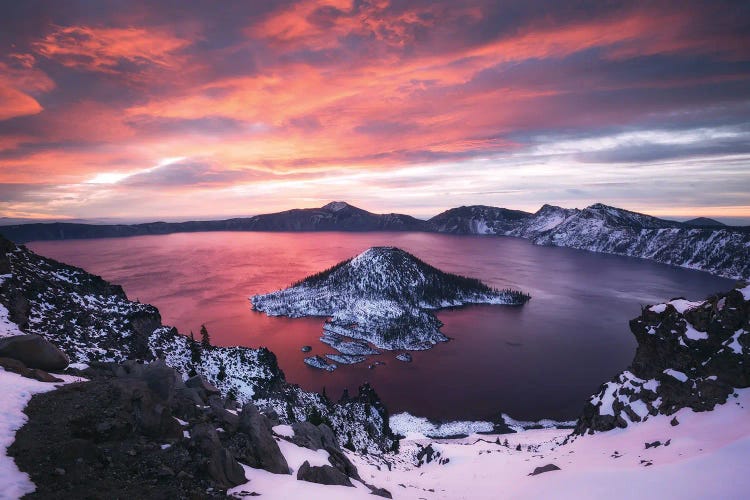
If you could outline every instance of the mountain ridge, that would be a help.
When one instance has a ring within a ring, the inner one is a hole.
[[[138,224],[98,225],[66,223],[41,223],[0,226],[0,233],[18,243],[43,240],[79,239],[171,234],[177,232],[241,231],[298,232],[342,231],[347,232],[394,231],[430,232],[463,235],[508,236],[525,238],[538,245],[559,246],[647,259],[662,263],[706,271],[725,277],[743,279],[750,279],[750,226],[716,226],[672,221],[599,203],[580,209],[568,209],[546,204],[534,213],[482,205],[464,206],[449,209],[427,220],[396,213],[375,214],[341,201],[335,201],[318,208],[296,209],[244,218],[208,221],[160,222]]]

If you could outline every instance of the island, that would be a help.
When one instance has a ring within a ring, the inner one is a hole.
[[[372,247],[357,256],[339,263],[330,268],[306,278],[285,289],[251,297],[252,309],[274,316],[284,316],[292,318],[315,316],[328,318],[324,324],[322,341],[346,357],[329,358],[339,362],[365,360],[365,356],[380,354],[368,344],[384,350],[425,350],[448,339],[440,330],[442,324],[432,311],[472,304],[492,304],[518,306],[525,304],[530,298],[528,294],[512,289],[495,289],[474,278],[443,272],[401,249],[393,247]]]

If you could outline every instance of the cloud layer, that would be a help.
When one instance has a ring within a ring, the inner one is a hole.
[[[598,200],[660,215],[750,217],[750,6],[745,2],[536,2],[356,0],[249,2],[166,1],[162,2],[49,2],[17,2],[4,9],[0,30],[0,215],[19,217],[116,217],[149,218],[251,214],[296,206],[318,206],[331,199],[346,199],[373,210],[404,211],[424,216],[458,204],[489,204],[532,210],[545,202],[578,207]]]

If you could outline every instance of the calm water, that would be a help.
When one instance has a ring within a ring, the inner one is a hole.
[[[523,239],[469,237],[416,233],[219,233],[211,232],[110,239],[31,243],[29,247],[41,254],[75,265],[122,285],[130,298],[157,305],[165,323],[176,326],[183,333],[196,332],[205,323],[216,345],[266,346],[275,352],[288,380],[310,390],[325,390],[336,399],[345,387],[354,390],[361,382],[370,381],[392,412],[404,411],[439,419],[486,418],[503,411],[518,419],[575,418],[586,398],[602,383],[630,364],[636,344],[628,328],[628,320],[639,314],[641,304],[654,303],[679,295],[693,300],[731,287],[732,281],[702,273],[634,259],[559,248],[535,246]],[[378,357],[388,364],[369,371],[366,365],[342,366],[332,374],[304,366],[301,345],[313,345],[313,355],[334,351],[318,341],[323,320],[272,318],[250,310],[248,296],[281,288],[375,245],[396,245],[443,270],[476,277],[498,288],[513,287],[531,293],[532,299],[525,307],[479,306],[440,312],[444,333],[453,339],[428,351],[414,352],[411,365],[395,360],[395,351]]]

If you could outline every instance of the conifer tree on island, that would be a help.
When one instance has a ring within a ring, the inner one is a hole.
[[[210,336],[205,326],[205,324],[204,323],[201,327],[200,333],[201,337],[201,344],[203,348],[209,348],[211,347]]]

